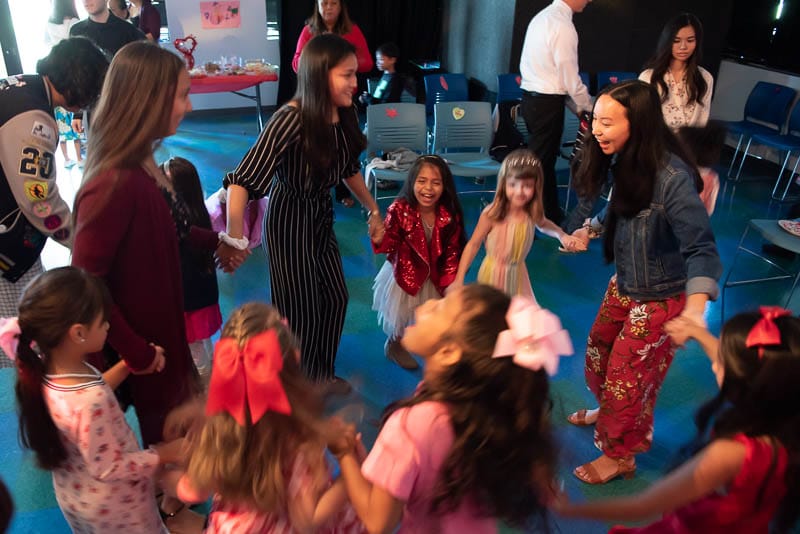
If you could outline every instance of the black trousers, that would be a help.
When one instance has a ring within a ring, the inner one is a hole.
[[[300,340],[302,368],[310,379],[318,382],[330,380],[335,377],[335,361],[342,334],[348,300],[348,296],[338,244],[333,228],[333,210],[332,201],[327,190],[319,191],[317,195],[299,198],[282,186],[273,186],[270,196],[269,207],[265,216],[265,234],[268,251],[272,303],[287,319],[292,329]]]
[[[563,129],[566,95],[548,95],[524,91],[521,106],[521,111],[530,135],[529,142],[529,148],[541,160],[544,175],[543,192],[543,202],[545,216],[557,224],[561,224],[564,214],[559,204],[555,168],[556,160],[559,153]]]

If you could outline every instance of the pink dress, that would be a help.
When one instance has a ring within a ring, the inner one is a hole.
[[[205,534],[295,534],[296,530],[292,526],[287,509],[276,513],[269,513],[255,509],[246,503],[225,502],[217,494],[214,498]],[[318,534],[362,534],[366,531],[349,502],[330,523],[330,526],[317,530]],[[296,457],[289,475],[288,499],[293,499],[312,484],[313,474],[302,453],[299,453]],[[183,476],[178,486],[178,496],[188,502],[204,501],[207,497],[198,493],[192,486],[187,476]]]
[[[788,459],[786,450],[781,446],[774,447],[768,440],[737,434],[733,439],[746,447],[744,462],[739,472],[724,493],[713,493],[664,516],[661,520],[645,527],[638,528],[614,527],[608,533],[673,534],[712,533],[737,534],[768,534],[770,522],[786,492],[785,475]],[[763,493],[759,503],[758,498],[763,486]]]
[[[489,517],[481,517],[474,503],[467,499],[462,502],[456,511],[442,515],[432,513],[430,509],[433,491],[439,475],[439,471],[451,448],[454,438],[448,410],[444,403],[428,401],[413,406],[399,409],[392,414],[382,429],[371,452],[361,468],[366,479],[405,503],[400,533],[477,534],[497,532],[496,520]]]
[[[95,368],[87,365],[91,373],[68,376],[91,379],[83,384],[65,385],[50,380],[69,375],[47,375],[43,387],[44,398],[67,451],[67,461],[52,473],[57,501],[74,533],[93,533],[124,532],[128,534],[155,534],[168,532],[159,516],[152,479],[159,465],[159,457],[154,450],[141,450],[132,430],[127,423],[114,395]]]

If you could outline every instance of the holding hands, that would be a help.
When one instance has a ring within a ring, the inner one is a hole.
[[[160,464],[183,464],[187,458],[189,450],[187,440],[184,438],[179,438],[174,440],[151,446],[158,453]]]
[[[579,240],[583,243],[583,251],[587,248],[590,240],[600,237],[602,234],[602,229],[598,229],[592,226],[591,219],[586,219],[581,227],[577,228],[571,235]]]
[[[164,368],[166,363],[165,356],[165,350],[160,346],[150,343],[149,345],[155,349],[155,356],[150,365],[146,369],[135,371],[131,370],[131,373],[135,375],[146,375],[161,372]]]
[[[378,210],[369,211],[367,223],[368,227],[368,235],[373,242],[378,245],[382,242],[385,234],[385,229],[383,221]]]
[[[344,456],[350,454],[354,454],[359,463],[363,463],[366,458],[366,450],[361,439],[361,434],[356,432],[355,424],[347,423],[339,417],[332,417],[326,421],[325,426],[324,435],[326,438],[328,448],[334,456],[340,459]]]
[[[205,398],[198,397],[183,404],[172,410],[167,416],[164,424],[163,433],[164,440],[170,441],[185,437],[192,441],[193,437],[199,434],[202,430],[203,425],[205,421]]]
[[[585,240],[574,235],[563,234],[559,239],[561,244],[564,249],[570,252],[582,252],[587,250],[588,246],[588,236]]]
[[[215,252],[215,262],[217,266],[227,273],[231,274],[240,267],[251,253],[251,251],[247,248],[240,250],[222,241],[218,246]]]
[[[576,229],[571,235],[572,238],[578,240],[583,248],[580,250],[587,250],[590,239],[590,235],[589,228],[585,226]]]
[[[681,315],[668,322],[665,326],[665,331],[672,336],[690,338],[697,337],[697,332],[705,328],[691,319],[690,319]]]
[[[664,329],[667,334],[669,334],[673,342],[679,346],[683,346],[690,339],[700,339],[707,331],[705,322],[701,314],[699,317],[685,311],[683,313],[665,324]]]

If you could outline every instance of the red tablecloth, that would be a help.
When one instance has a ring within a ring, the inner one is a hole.
[[[266,74],[264,75],[225,75],[198,77],[191,79],[191,88],[190,92],[195,94],[239,91],[259,84],[265,82],[273,82],[278,80],[277,74]]]

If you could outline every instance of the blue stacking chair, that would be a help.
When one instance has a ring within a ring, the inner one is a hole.
[[[767,82],[759,81],[752,90],[747,99],[744,110],[744,117],[742,121],[729,122],[725,123],[730,133],[738,134],[738,142],[728,172],[728,177],[731,178],[732,170],[743,141],[747,138],[747,147],[745,151],[749,148],[753,136],[757,134],[766,135],[780,134],[791,105],[796,95],[796,91],[792,88]],[[745,158],[743,155],[736,175],[733,181],[738,181]]]
[[[604,89],[608,85],[631,79],[638,79],[638,74],[634,72],[624,71],[602,71],[597,73],[597,91],[598,93]]]
[[[490,157],[489,152],[492,136],[491,105],[487,102],[462,102],[442,102],[435,104],[434,111],[433,152],[441,156],[448,162],[453,175],[474,178],[497,175],[501,165]]]
[[[406,148],[421,153],[427,152],[427,128],[425,106],[421,104],[411,103],[370,104],[367,108],[367,153],[369,158],[381,155],[387,152],[401,148]],[[391,197],[378,197],[377,180],[405,181],[408,172],[388,169],[375,169],[373,172],[372,191],[375,200]]]
[[[800,104],[795,104],[789,119],[786,134],[753,134],[746,147],[742,159],[742,165],[747,156],[752,142],[786,152],[783,162],[775,183],[772,193],[772,200],[785,201],[789,189],[800,162]],[[797,150],[797,156],[792,170],[787,180],[781,196],[777,197],[777,192],[780,185],[785,170],[792,155]]]
[[[521,75],[514,73],[508,73],[504,74],[499,74],[497,77],[498,88],[496,102],[499,103],[505,101],[519,101],[522,97],[522,91],[520,86],[521,82]]]
[[[433,113],[435,104],[442,102],[468,101],[468,93],[467,80],[464,74],[442,73],[440,74],[425,75],[424,80],[426,96],[426,110],[428,114]]]
[[[521,75],[514,73],[508,73],[497,75],[498,89],[496,103],[507,101],[521,101],[522,95],[522,91],[520,86],[521,82]],[[515,106],[516,110],[515,124],[516,128],[527,142],[529,134],[525,121],[520,111],[519,106]]]
[[[590,74],[586,72],[579,72],[579,75],[582,81],[587,88],[591,95],[591,83]]]

